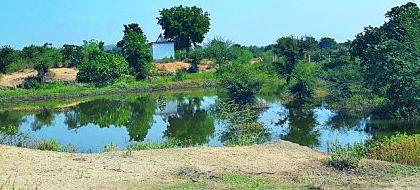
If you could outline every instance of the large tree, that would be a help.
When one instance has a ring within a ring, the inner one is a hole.
[[[203,42],[206,33],[208,33],[210,29],[210,18],[208,13],[204,11],[200,8],[195,6],[192,7],[182,6],[166,9],[162,9],[158,18],[158,22],[162,27],[164,34],[165,38],[175,41],[176,49],[183,49],[188,51],[193,43],[194,47],[198,43]]]
[[[150,74],[152,65],[151,66],[152,56],[150,50],[150,46],[148,42],[146,37],[141,29],[138,24],[134,23],[128,25],[124,25],[124,36],[122,40],[116,45],[121,48],[124,56],[127,60],[131,68],[134,75],[137,79],[143,79],[147,78]]]
[[[356,38],[352,44],[352,54],[361,58],[365,72],[365,82],[372,87],[375,93],[385,97],[389,101],[390,109],[386,109],[391,111],[398,116],[409,117],[417,117],[420,113],[420,32],[420,8],[414,3],[409,3],[394,8],[386,14],[388,21],[383,25],[379,27],[367,27],[364,32],[360,33]]]
[[[277,42],[274,47],[273,53],[284,58],[284,63],[276,63],[277,66],[278,64],[278,69],[280,73],[284,75],[286,79],[286,82],[289,83],[291,78],[291,74],[300,57],[300,52],[299,41],[293,37],[291,36],[289,37],[283,37],[277,40]]]

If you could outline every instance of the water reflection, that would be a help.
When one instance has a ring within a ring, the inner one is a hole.
[[[173,139],[179,140],[186,145],[206,145],[213,146],[228,145],[238,141],[243,137],[254,138],[259,142],[281,139],[286,140],[326,152],[328,142],[333,142],[337,141],[341,144],[355,143],[372,138],[378,138],[400,132],[409,134],[420,133],[420,128],[417,122],[409,122],[379,119],[372,116],[357,115],[343,110],[331,110],[325,105],[315,105],[298,108],[286,105],[276,100],[266,100],[269,108],[257,112],[248,130],[241,130],[230,124],[213,112],[217,96],[178,94],[168,96],[151,94],[123,97],[101,98],[81,103],[76,106],[62,110],[55,110],[44,108],[34,112],[0,111],[0,136],[11,136],[24,133],[35,139],[55,139],[66,145],[71,144],[75,146],[81,151],[86,152],[90,151],[97,152],[102,151],[104,145],[112,143],[124,148],[131,143],[146,141],[157,142]]]
[[[313,148],[318,146],[319,144],[318,140],[320,135],[319,131],[316,129],[317,123],[314,113],[314,108],[299,108],[289,107],[288,114],[286,119],[278,122],[277,125],[283,125],[283,126],[287,125],[288,129],[286,134],[282,135],[282,139]]]
[[[207,112],[209,111],[205,109],[201,106],[203,99],[201,98],[196,98],[184,99],[182,98],[177,101],[178,103],[176,113],[169,116],[167,120],[169,124],[167,129],[164,133],[166,137],[178,140],[182,142],[186,145],[202,145],[208,142],[210,137],[214,134],[215,130],[214,125],[214,118]]]

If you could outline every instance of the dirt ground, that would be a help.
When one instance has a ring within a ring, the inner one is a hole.
[[[190,68],[191,66],[191,64],[183,62],[170,62],[166,63],[154,63],[154,64],[156,68],[159,72],[175,73],[179,70],[186,70]],[[203,60],[198,66],[198,70],[201,72],[214,71],[214,68],[212,62],[210,61]]]
[[[21,84],[25,78],[30,77],[36,76],[37,72],[34,70],[23,70],[23,71],[7,74],[0,74],[0,89],[10,88],[14,88]]]
[[[30,77],[37,76],[37,72],[34,70],[28,69],[22,71],[13,73],[5,74],[0,74],[0,89],[5,89],[16,88],[22,83],[25,78]],[[47,82],[59,81],[64,82],[75,82],[78,71],[78,68],[51,68],[49,75],[46,79]],[[190,63],[180,62],[171,62],[169,63],[156,63],[154,64],[156,68],[159,72],[175,73],[181,69],[187,69],[191,67]],[[214,69],[211,63],[212,62],[204,61],[198,65],[199,71],[204,72],[209,71],[213,71]]]
[[[176,174],[185,167],[198,171],[215,174],[224,173],[234,173],[252,176],[263,176],[281,180],[285,180],[297,183],[300,179],[315,179],[321,189],[419,189],[420,185],[417,180],[420,175],[401,178],[392,178],[385,180],[380,180],[375,177],[347,174],[331,169],[325,165],[326,155],[286,141],[280,141],[274,143],[244,147],[199,147],[179,149],[169,149],[140,151],[131,153],[122,151],[97,154],[84,154],[49,152],[4,146],[0,146],[0,189],[52,189],[160,189],[170,184],[176,184],[184,180]],[[381,167],[384,163],[378,162]]]

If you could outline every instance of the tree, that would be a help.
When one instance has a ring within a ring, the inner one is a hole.
[[[311,62],[311,57],[316,50],[317,48],[318,43],[316,39],[310,36],[307,36],[303,37],[299,40],[300,54],[304,56],[306,61],[307,58],[308,62]]]
[[[203,50],[204,52],[204,57],[213,60],[219,67],[219,68],[235,60],[240,62],[247,63],[251,60],[253,56],[251,51],[246,48],[247,47],[242,47],[239,45],[234,45],[230,40],[226,40],[222,38],[218,37],[210,41],[210,43],[206,44]]]
[[[284,63],[276,63],[278,68],[285,77],[286,78],[286,82],[289,84],[291,78],[291,74],[300,57],[300,50],[298,42],[294,37],[283,37],[279,39],[278,39],[273,51],[274,54],[280,56],[284,57],[285,61]]]
[[[252,103],[255,99],[256,93],[259,92],[263,85],[263,79],[251,64],[245,63],[235,62],[225,66],[221,68],[217,71],[216,76],[218,80],[219,85],[227,90],[230,98],[237,103],[241,105]]]
[[[151,75],[151,70],[152,66],[151,64],[152,58],[149,44],[146,37],[143,33],[141,29],[137,24],[133,23],[128,25],[124,25],[124,36],[122,40],[116,45],[121,48],[123,55],[127,60],[132,70],[134,76],[138,79],[144,79]]]
[[[367,27],[364,32],[358,34],[351,46],[352,54],[360,58],[364,69],[365,79],[365,83],[371,87],[375,93],[388,99],[389,105],[386,110],[393,112],[394,115],[407,118],[418,117],[420,114],[420,38],[420,9],[416,4],[411,2],[401,6],[392,8],[386,15],[388,21],[383,25],[379,27]]]
[[[292,72],[291,77],[291,85],[290,90],[295,99],[295,103],[300,104],[311,99],[313,96],[317,83],[317,75],[319,70],[317,65],[313,64],[314,63],[309,63],[302,61],[300,61],[295,67]]]
[[[64,44],[61,50],[62,57],[63,55],[63,59],[62,61],[65,66],[72,67],[76,67],[81,64],[81,63],[83,60],[83,54],[82,47],[76,45],[72,45]]]
[[[166,9],[162,9],[158,18],[158,22],[161,26],[164,31],[165,38],[175,41],[175,46],[177,50],[183,49],[189,51],[192,43],[195,47],[199,43],[203,42],[206,33],[208,33],[210,29],[210,18],[208,13],[204,11],[200,8],[195,6],[192,7],[182,6]]]
[[[79,71],[77,75],[77,79],[79,82],[92,83],[99,85],[110,83],[114,82],[117,78],[129,74],[129,67],[127,61],[121,56],[103,53],[92,59],[85,59],[79,67]]]
[[[19,52],[15,50],[9,46],[4,46],[0,48],[0,73],[4,73],[7,71],[7,67],[14,62],[19,59]]]
[[[328,37],[323,37],[325,38],[321,38],[318,44],[318,48],[323,50],[327,49],[331,49],[337,46],[337,41],[336,43],[335,39]]]
[[[27,59],[34,64],[34,69],[38,71],[37,78],[42,82],[45,78],[48,72],[48,68],[55,66],[55,67],[59,66],[62,60],[62,56],[60,50],[53,47],[51,43],[46,43],[42,46],[37,46],[33,45],[29,46],[23,48],[22,53],[24,58]]]

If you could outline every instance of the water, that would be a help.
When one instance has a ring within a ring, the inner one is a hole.
[[[191,145],[222,146],[226,144],[227,122],[214,113],[217,96],[212,93],[187,93],[183,92],[167,95],[160,94],[138,95],[132,95],[124,97],[113,97],[99,98],[83,102],[69,108],[58,110],[44,108],[38,111],[30,112],[24,112],[8,110],[0,112],[0,133],[4,136],[12,136],[22,132],[34,140],[54,139],[65,145],[71,145],[75,147],[81,152],[99,152],[103,151],[104,146],[112,143],[122,149],[133,143],[146,141],[147,142],[157,143],[172,139],[187,142]],[[375,119],[371,116],[349,116],[346,112],[330,110],[327,105],[319,105],[302,108],[288,108],[279,100],[265,100],[261,98],[259,99],[267,102],[268,108],[259,112],[258,121],[263,124],[266,136],[269,141],[281,139],[291,141],[321,151],[326,152],[330,143],[345,145],[357,143],[373,138],[377,138],[398,133],[420,133],[419,125],[400,121]]]

